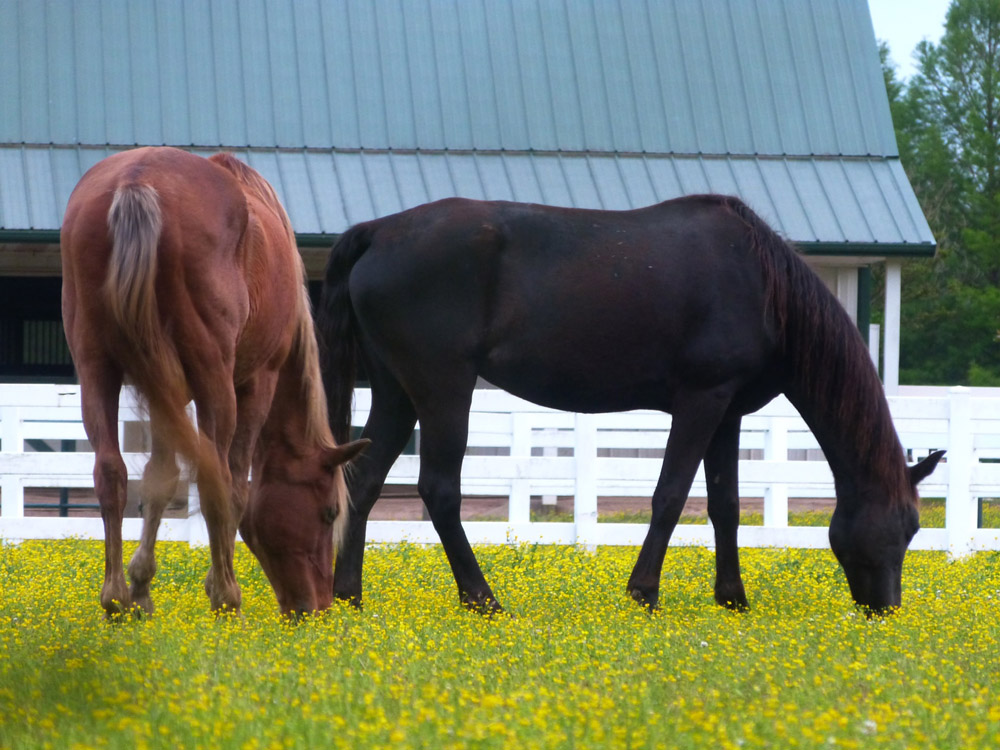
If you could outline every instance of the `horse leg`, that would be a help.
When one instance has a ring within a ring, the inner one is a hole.
[[[234,571],[235,538],[240,520],[233,505],[233,481],[229,466],[229,451],[236,431],[237,400],[232,384],[220,378],[217,383],[201,383],[194,388],[201,442],[197,464],[197,481],[202,511],[208,531],[211,563],[205,582],[205,591],[209,598],[213,611],[238,613],[241,605],[241,593]],[[226,368],[216,368],[213,372],[226,372]]]
[[[249,500],[249,476],[254,448],[270,410],[278,380],[278,372],[269,370],[261,370],[236,389],[236,425],[228,456],[228,462],[232,485],[231,506],[232,512],[238,523],[242,518]]]
[[[714,593],[717,604],[743,612],[749,608],[740,571],[737,535],[740,518],[738,478],[738,457],[740,426],[740,417],[723,420],[710,442],[704,458],[707,482],[708,512],[714,528],[716,543],[716,579]]]
[[[418,489],[441,541],[455,577],[461,602],[468,607],[486,614],[502,610],[487,582],[479,566],[461,523],[461,468],[467,444],[468,428],[468,415],[472,394],[471,388],[467,397],[456,403],[454,399],[448,404],[438,404],[436,408],[427,410],[428,416],[420,418],[421,430],[420,465]]]
[[[650,526],[627,585],[632,598],[651,609],[658,606],[660,580],[662,566],[669,540],[678,521],[699,465],[731,399],[729,392],[721,390],[678,396],[659,480],[652,496],[652,516]]]
[[[152,614],[154,609],[150,595],[150,583],[156,572],[155,545],[158,531],[164,510],[176,493],[179,477],[179,469],[172,445],[159,434],[156,418],[151,419],[152,441],[151,457],[145,469],[142,484],[143,514],[143,525],[140,543],[127,567],[131,585],[131,601],[148,614]]]
[[[100,596],[101,604],[108,618],[120,617],[131,607],[131,601],[124,574],[122,556],[122,520],[126,502],[127,470],[121,454],[118,435],[118,401],[123,379],[120,370],[107,362],[98,363],[84,362],[79,357],[76,364],[80,382],[83,421],[95,454],[94,483],[103,521],[105,545],[105,574]]]
[[[372,439],[372,443],[366,451],[357,457],[345,473],[351,503],[345,536],[337,552],[333,587],[335,596],[360,607],[362,599],[362,575],[367,521],[371,510],[380,495],[388,472],[412,435],[417,416],[412,403],[400,386],[385,373],[379,378],[372,372],[372,406],[361,437]]]

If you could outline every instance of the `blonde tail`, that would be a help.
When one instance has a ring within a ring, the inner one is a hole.
[[[165,336],[160,322],[156,291],[158,256],[163,220],[157,191],[151,186],[139,183],[128,183],[116,189],[108,214],[108,225],[112,243],[112,253],[103,292],[112,320],[129,344],[126,372],[127,378],[135,385],[148,408],[151,420],[166,443],[186,457],[201,471],[207,469],[210,476],[219,473],[218,459],[214,451],[192,425],[184,409],[189,396],[184,372],[173,345]]]

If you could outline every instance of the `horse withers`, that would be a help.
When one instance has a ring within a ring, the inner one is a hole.
[[[738,560],[738,452],[741,418],[784,392],[816,435],[835,476],[837,501],[829,538],[856,601],[877,611],[900,605],[902,557],[918,526],[916,484],[935,468],[940,452],[908,469],[877,374],[859,333],[840,304],[791,248],[740,200],[702,194],[622,213],[450,198],[356,226],[343,235],[330,254],[317,321],[332,428],[339,439],[347,439],[356,362],[361,361],[373,391],[370,416],[362,434],[374,442],[348,479],[353,502],[346,538],[336,561],[334,594],[360,603],[366,521],[388,472],[419,419],[421,431],[419,489],[454,572],[461,600],[476,608],[500,608],[477,563],[460,522],[460,472],[467,441],[468,413],[477,377],[540,405],[583,413],[655,408],[673,414],[662,470],[652,498],[652,521],[627,586],[635,600],[656,607],[664,554],[701,460],[708,480],[708,509],[716,538],[716,601],[736,609],[748,606]]]
[[[242,596],[232,567],[237,528],[263,566],[284,612],[323,610],[332,600],[332,546],[345,523],[347,499],[341,467],[363,444],[337,445],[330,434],[304,274],[288,218],[270,185],[257,172],[230,155],[220,154],[207,159],[171,147],[128,150],[102,160],[84,175],[70,197],[61,232],[64,325],[80,384],[84,424],[95,453],[94,480],[105,530],[105,578],[99,599],[110,617],[136,606],[151,613],[150,582],[156,570],[154,547],[161,516],[179,481],[178,453],[194,466],[212,554],[205,588],[215,611],[239,611]],[[153,451],[143,477],[143,528],[140,544],[128,567],[131,589],[126,584],[122,563],[122,525],[127,475],[118,440],[118,395],[125,382],[135,385],[149,412]],[[184,408],[193,399],[197,409],[197,430],[189,421]]]

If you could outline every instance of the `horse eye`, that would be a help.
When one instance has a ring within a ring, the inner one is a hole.
[[[324,522],[328,524],[333,524],[337,516],[337,509],[331,505],[324,507],[321,515]]]

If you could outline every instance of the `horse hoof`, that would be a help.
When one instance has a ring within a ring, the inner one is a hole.
[[[137,619],[152,616],[154,612],[154,606],[150,594],[133,593],[132,598],[132,610],[134,615]]]
[[[748,612],[750,609],[749,605],[745,598],[742,600],[736,600],[730,599],[720,600],[718,597],[716,600],[719,605],[732,611],[741,613]]]
[[[124,606],[115,600],[110,607],[105,607],[105,620],[112,624],[122,624],[129,621],[135,621],[143,619],[145,614],[142,608],[138,604],[134,603]]]
[[[868,620],[877,620],[884,619],[893,615],[901,608],[898,606],[872,607],[868,605],[856,604],[856,609],[860,611]]]
[[[472,597],[467,595],[463,595],[461,600],[463,605],[468,609],[479,614],[489,617],[504,611],[502,607],[493,596],[487,595],[480,597]]]
[[[131,600],[126,589],[120,596],[102,594],[101,599],[102,608],[104,609],[105,619],[112,622],[119,622],[128,618],[133,607]]]
[[[304,609],[299,609],[282,613],[282,617],[292,626],[297,626],[303,624],[309,620],[315,613]]]
[[[633,588],[630,592],[631,598],[649,612],[653,612],[659,608],[658,601],[658,592],[651,592],[647,593],[638,588]]]
[[[363,610],[362,596],[359,594],[347,594],[335,593],[334,596],[336,600],[347,604],[359,611]]]
[[[745,593],[742,590],[734,592],[729,592],[715,591],[715,600],[718,605],[737,612],[747,612],[750,608]]]
[[[118,625],[124,623],[128,618],[128,614],[123,610],[114,610],[106,609],[104,615],[106,621],[113,625]]]
[[[231,620],[243,622],[246,621],[239,606],[223,605],[219,607],[213,608],[212,611],[216,618],[216,620]]]

